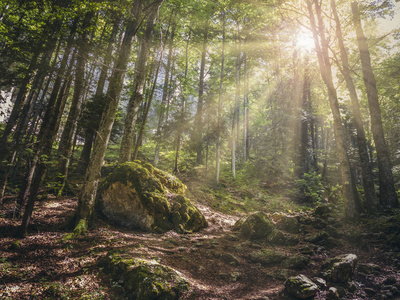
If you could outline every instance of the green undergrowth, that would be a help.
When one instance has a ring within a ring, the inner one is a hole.
[[[210,171],[206,172],[204,168],[198,168],[193,171],[180,177],[188,187],[188,191],[189,197],[209,206],[218,211],[230,214],[238,214],[249,213],[257,211],[262,211],[271,213],[276,212],[284,212],[289,213],[307,209],[293,201],[282,192],[267,188],[263,186],[261,181],[247,176],[244,172],[238,171],[236,178],[233,178],[230,172],[222,172],[220,181],[217,185]]]

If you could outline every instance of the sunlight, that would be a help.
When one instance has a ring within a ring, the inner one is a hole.
[[[305,49],[303,50],[309,51],[313,50],[315,46],[314,44],[314,40],[311,33],[301,31],[297,33],[296,40],[296,45],[301,49]]]

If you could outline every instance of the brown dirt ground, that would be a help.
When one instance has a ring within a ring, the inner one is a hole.
[[[155,234],[129,230],[114,225],[97,218],[95,229],[88,231],[86,235],[72,241],[61,241],[67,233],[63,226],[76,208],[76,198],[65,197],[61,198],[50,197],[39,202],[34,210],[33,219],[28,238],[20,240],[20,247],[13,248],[12,244],[18,240],[13,236],[21,220],[12,218],[13,201],[7,201],[0,211],[0,299],[124,299],[122,288],[99,269],[96,262],[109,251],[118,249],[130,251],[133,256],[154,259],[179,271],[191,282],[192,289],[184,299],[291,299],[283,294],[284,280],[276,278],[273,273],[279,271],[279,267],[265,267],[248,260],[248,254],[259,249],[270,248],[288,255],[299,252],[300,248],[308,244],[302,241],[298,245],[291,247],[271,246],[261,241],[245,241],[231,231],[231,227],[238,218],[217,212],[204,205],[197,204],[209,223],[209,227],[198,233],[181,235],[171,231],[164,234]],[[304,270],[291,270],[289,275],[305,274],[313,277],[319,274],[321,264],[326,258],[345,253],[355,253],[361,262],[370,262],[378,264],[383,268],[383,273],[372,279],[377,285],[390,275],[400,280],[399,264],[395,264],[393,256],[378,243],[364,239],[363,243],[358,245],[342,240],[340,246],[329,250],[316,247],[310,264]],[[356,274],[355,280],[360,287],[359,291],[345,299],[370,299],[362,288],[366,284],[367,279]],[[238,260],[232,262],[230,253]],[[324,291],[317,298],[324,299]]]

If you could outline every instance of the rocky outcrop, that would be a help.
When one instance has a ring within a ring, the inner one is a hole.
[[[344,254],[336,257],[325,262],[323,266],[322,265],[323,271],[323,275],[328,281],[336,283],[344,283],[350,281],[354,273],[357,262],[357,256],[354,254]]]
[[[288,294],[295,297],[299,299],[306,299],[312,297],[316,295],[318,291],[318,289],[317,285],[304,275],[301,274],[294,277],[291,277],[285,281],[285,289]]]
[[[274,225],[272,221],[268,217],[268,216],[261,212],[257,212],[255,213],[240,219],[234,224],[233,229],[235,231],[239,231],[242,237],[250,239],[259,239],[268,237],[272,233],[274,229]]]
[[[99,265],[107,273],[111,275],[113,279],[124,287],[124,291],[128,299],[161,299],[169,300],[180,299],[183,293],[187,291],[189,287],[189,283],[183,278],[180,273],[153,260],[149,260],[137,258],[132,258],[125,254],[111,252],[99,261]]]
[[[207,226],[207,222],[201,213],[183,194],[187,187],[175,177],[167,173],[157,169],[146,163],[135,161],[118,166],[106,179],[99,189],[99,200],[101,212],[109,219],[120,225],[132,228],[140,229],[149,232],[165,232],[171,230],[175,230],[180,233],[197,231]]]

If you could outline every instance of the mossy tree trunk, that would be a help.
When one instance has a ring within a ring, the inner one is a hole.
[[[140,42],[140,51],[135,64],[134,79],[134,87],[129,102],[127,110],[127,115],[125,121],[124,133],[122,139],[119,156],[119,163],[123,163],[131,160],[132,156],[132,150],[134,142],[136,123],[139,107],[143,100],[143,91],[146,74],[146,65],[149,55],[149,44],[150,44],[154,27],[154,23],[158,10],[153,10],[147,19],[147,25],[143,36]]]
[[[106,105],[101,119],[99,129],[93,147],[93,154],[86,173],[83,189],[78,201],[78,205],[75,216],[75,224],[74,235],[79,235],[85,232],[88,226],[88,222],[92,216],[98,184],[100,178],[102,165],[105,153],[107,147],[115,117],[126,71],[132,46],[132,40],[141,24],[140,20],[144,2],[143,0],[136,0],[133,5],[132,10],[132,14],[127,23],[124,38],[122,42],[119,54],[113,74],[111,75],[109,87],[106,95],[107,99]],[[158,8],[163,2],[163,0],[158,0],[152,3],[152,8]]]

